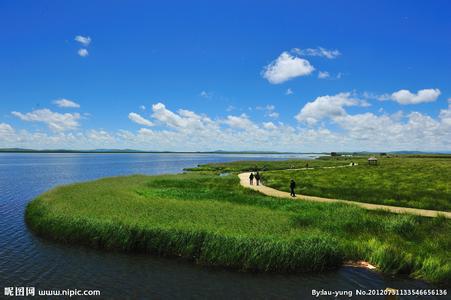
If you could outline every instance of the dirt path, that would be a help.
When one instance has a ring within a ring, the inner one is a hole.
[[[291,199],[312,201],[317,202],[324,202],[328,203],[335,202],[344,203],[354,205],[370,210],[386,210],[395,213],[404,213],[429,217],[436,217],[442,215],[448,218],[451,218],[451,212],[430,210],[412,208],[392,206],[366,203],[346,200],[326,198],[313,196],[303,195],[298,195],[294,198],[287,192],[282,191],[262,185],[256,186],[254,181],[254,185],[250,185],[249,178],[250,172],[246,172],[238,175],[240,179],[240,183],[243,187],[252,189],[257,191],[268,196],[283,198],[287,198]],[[333,168],[332,166],[327,168]]]

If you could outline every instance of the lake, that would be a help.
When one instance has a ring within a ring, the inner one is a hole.
[[[25,154],[1,153],[0,161],[0,299],[3,295],[3,288],[11,286],[32,286],[38,289],[95,289],[100,290],[104,298],[129,299],[168,299],[205,298],[228,299],[268,298],[273,299],[307,299],[313,289],[322,290],[384,289],[388,287],[416,289],[435,288],[425,282],[399,277],[383,276],[375,272],[351,267],[344,267],[336,271],[319,274],[254,274],[201,266],[178,259],[161,258],[138,254],[113,253],[49,241],[38,237],[29,231],[24,221],[24,211],[28,202],[41,193],[57,185],[90,180],[102,177],[133,174],[157,174],[181,172],[184,168],[212,162],[223,162],[239,160],[277,160],[297,157],[313,159],[314,155],[290,155],[198,154]],[[427,299],[445,299],[445,297],[431,297]],[[403,297],[399,299],[419,299],[414,297]],[[344,296],[330,299],[349,299]]]

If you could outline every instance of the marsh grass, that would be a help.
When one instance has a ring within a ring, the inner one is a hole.
[[[264,184],[280,190],[289,191],[288,183],[292,177],[296,180],[298,192],[302,194],[380,204],[438,210],[451,211],[451,158],[406,158],[379,158],[379,166],[368,166],[365,159],[354,159],[359,165],[352,167],[330,169],[298,170],[288,170],[270,171],[263,173]]]
[[[277,161],[254,161],[250,160],[221,163],[213,163],[200,165],[194,168],[186,168],[185,171],[208,172],[222,173],[235,172],[260,171],[282,170],[289,169],[296,169],[308,167],[311,168],[317,168],[327,166],[339,166],[351,162],[350,158],[338,158],[332,159],[326,156],[324,156],[314,160],[292,159]]]
[[[59,187],[43,194],[29,204],[26,211],[26,221],[32,229],[43,236],[62,241],[88,245],[92,247],[131,252],[141,252],[167,256],[179,256],[201,264],[255,271],[298,272],[318,271],[337,268],[346,260],[363,259],[375,264],[386,273],[406,273],[417,278],[446,283],[450,276],[451,222],[444,218],[431,219],[391,214],[380,211],[368,211],[349,205],[304,202],[271,198],[241,187],[237,176],[221,176],[189,173],[176,175],[117,177]]]

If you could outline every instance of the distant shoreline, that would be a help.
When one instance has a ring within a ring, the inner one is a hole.
[[[283,155],[290,154],[296,155],[303,154],[330,154],[323,152],[309,152],[305,153],[297,152],[264,152],[242,151],[150,151],[128,150],[27,150],[18,150],[0,149],[0,153],[83,153],[106,154],[122,153],[133,154],[143,154],[141,153],[150,154],[279,154]]]
[[[340,156],[347,155],[359,156],[376,155],[384,155],[388,154],[393,155],[442,155],[451,154],[451,151],[412,151],[408,150],[396,151],[348,151],[326,152],[325,151],[319,152],[297,152],[259,151],[226,151],[222,150],[206,151],[165,151],[122,149],[103,149],[81,150],[59,149],[45,149],[41,150],[21,148],[0,148],[0,153],[93,153],[97,154],[106,153],[126,153],[131,154],[135,153],[166,154],[164,153],[173,154],[280,154],[284,155],[288,154],[299,155],[315,154],[328,155],[336,155]]]

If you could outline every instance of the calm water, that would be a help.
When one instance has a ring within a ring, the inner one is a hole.
[[[275,155],[174,154],[0,154],[0,298],[3,298],[3,286],[34,286],[40,289],[97,289],[101,291],[103,298],[130,299],[205,298],[230,299],[244,298],[297,299],[309,299],[312,289],[352,290],[359,289],[392,287],[399,288],[433,288],[424,282],[400,278],[383,277],[379,274],[355,268],[343,268],[337,271],[321,274],[296,275],[252,274],[197,266],[191,263],[175,259],[156,258],[144,255],[131,255],[116,253],[108,253],[87,248],[70,246],[41,239],[28,230],[24,222],[24,210],[27,203],[39,194],[57,185],[90,180],[100,177],[140,173],[145,174],[178,173],[184,168],[211,162],[257,159],[285,159],[289,156]],[[346,296],[337,299],[348,299]]]

